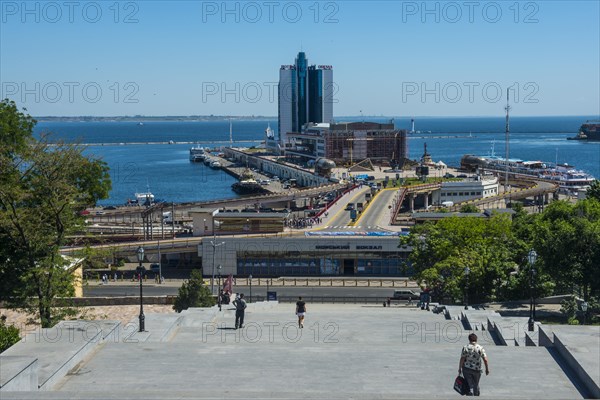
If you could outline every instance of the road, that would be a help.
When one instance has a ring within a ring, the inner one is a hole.
[[[365,198],[365,194],[371,191],[369,187],[363,187],[356,192],[350,195],[346,195],[340,202],[341,208],[330,218],[324,222],[323,226],[318,228],[318,230],[325,231],[389,231],[390,210],[388,207],[392,202],[397,192],[396,190],[383,190],[378,193],[355,222],[353,224],[350,217],[350,212],[344,209],[346,204],[359,202],[366,203]]]
[[[279,296],[303,296],[348,297],[352,296],[365,297],[387,297],[392,295],[394,288],[388,287],[286,287],[276,286],[269,288],[269,291],[276,291]],[[109,297],[132,296],[139,296],[139,286],[134,284],[130,285],[116,284],[99,285],[95,283],[84,288],[84,297]],[[154,284],[146,284],[143,289],[144,295],[151,296],[177,295],[178,287],[172,284],[162,286]],[[252,291],[253,295],[266,296],[266,286],[262,286],[258,287],[253,284]],[[248,297],[251,289],[247,286],[235,286],[233,291],[245,293]]]

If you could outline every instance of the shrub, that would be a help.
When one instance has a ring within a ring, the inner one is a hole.
[[[190,279],[182,284],[179,290],[178,295],[174,303],[173,308],[177,313],[190,307],[210,307],[216,304],[216,300],[212,295],[209,289],[204,284],[201,271],[195,270],[192,271]]]
[[[18,328],[12,325],[6,325],[6,317],[1,315],[0,320],[0,353],[4,352],[7,349],[20,340],[20,332]]]

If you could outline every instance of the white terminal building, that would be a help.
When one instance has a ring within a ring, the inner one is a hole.
[[[445,202],[451,202],[455,203],[482,198],[492,197],[499,194],[499,185],[498,178],[493,176],[476,176],[472,178],[459,181],[442,182],[441,190],[437,190],[432,193],[432,201],[434,205],[439,205]]]

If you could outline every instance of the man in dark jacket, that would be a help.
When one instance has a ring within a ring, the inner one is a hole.
[[[243,293],[235,300],[234,300],[233,304],[236,308],[235,321],[235,329],[242,328],[244,328],[243,327],[245,312],[247,305],[244,299],[244,295]]]

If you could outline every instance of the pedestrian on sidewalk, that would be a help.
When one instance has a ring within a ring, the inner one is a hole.
[[[244,295],[243,293],[238,296],[240,297],[235,299],[233,303],[236,309],[235,320],[235,329],[242,328],[243,328],[245,314],[245,310],[247,306],[246,302],[244,299]]]
[[[459,374],[462,373],[469,386],[469,391],[466,396],[479,396],[480,394],[479,382],[484,364],[486,375],[489,375],[488,359],[485,351],[483,347],[477,343],[477,334],[472,333],[468,336],[469,344],[463,347],[459,364]]]
[[[300,295],[299,299],[296,304],[296,314],[298,317],[298,324],[299,328],[303,328],[303,324],[305,316],[306,310],[306,303],[303,301],[301,296]]]

